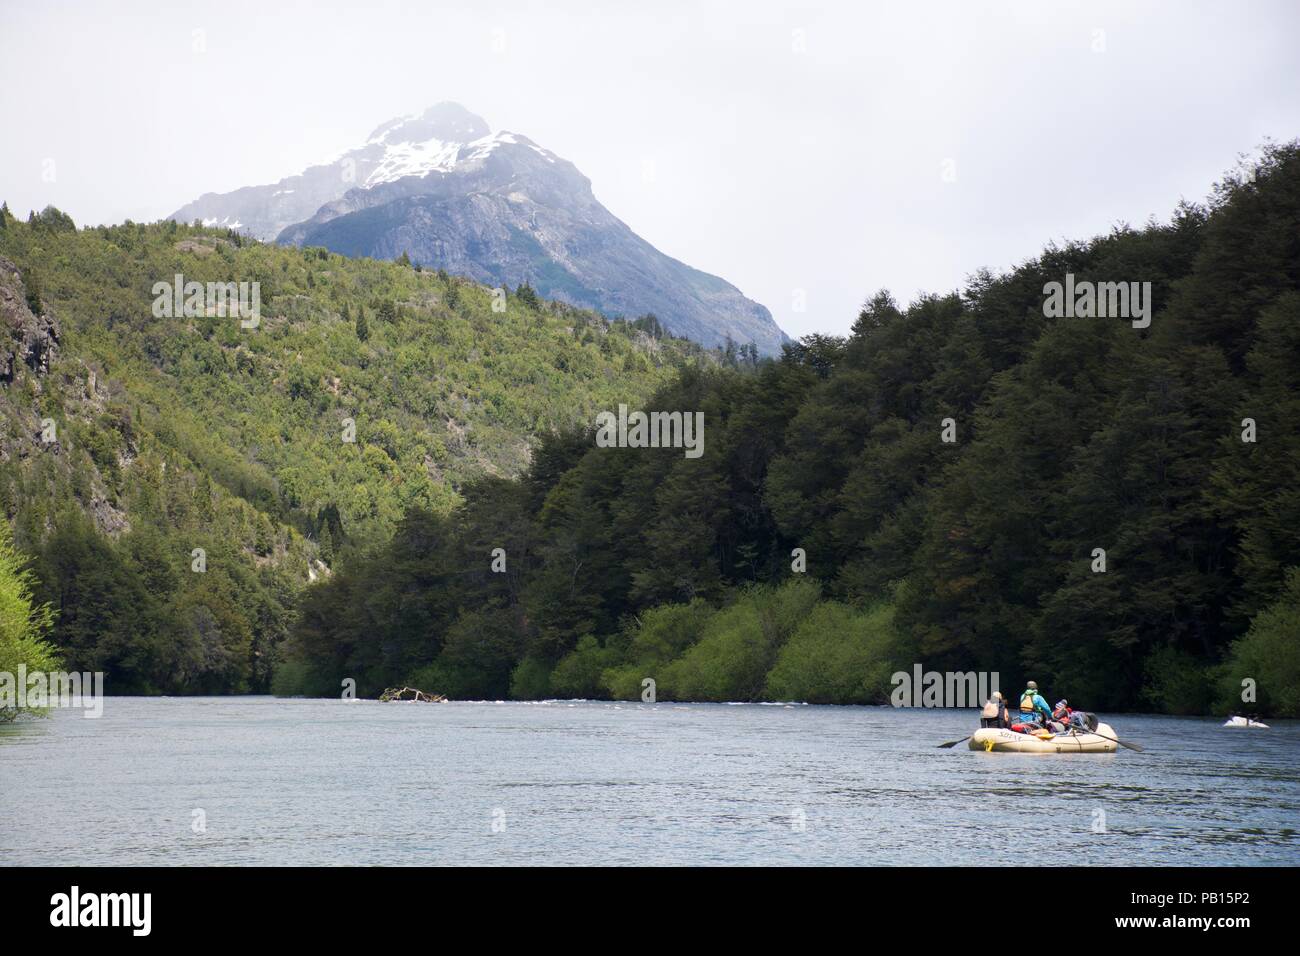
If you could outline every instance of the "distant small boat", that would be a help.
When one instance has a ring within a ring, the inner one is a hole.
[[[1269,729],[1268,725],[1262,722],[1243,716],[1233,715],[1221,726],[1226,727],[1235,727],[1252,728]]]

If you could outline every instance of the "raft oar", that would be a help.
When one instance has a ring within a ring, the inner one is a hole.
[[[1103,739],[1109,740],[1129,749],[1139,752],[1144,752],[1144,748],[1136,744],[1126,742],[1113,737],[1109,737],[1096,731],[1086,731]]]

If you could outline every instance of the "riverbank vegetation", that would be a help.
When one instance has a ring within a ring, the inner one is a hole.
[[[960,291],[900,304],[883,291],[867,301],[848,337],[809,336],[768,362],[742,361],[655,336],[655,322],[615,323],[516,293],[506,314],[492,312],[490,290],[409,267],[244,243],[236,237],[170,225],[74,231],[58,221],[9,224],[0,244],[65,320],[62,355],[49,376],[26,374],[4,387],[11,434],[36,432],[42,415],[62,423],[60,456],[18,441],[0,465],[0,492],[57,617],[52,637],[76,668],[111,667],[118,689],[338,695],[349,678],[366,697],[402,685],[459,698],[581,697],[884,703],[894,670],[998,671],[1004,690],[1027,678],[1089,710],[1300,712],[1300,146],[1267,147],[1259,163],[1228,178],[1204,204],[1183,204],[1166,220],[1056,247],[1002,274],[980,272]],[[176,320],[163,329],[148,314],[148,283],[177,271],[224,275],[263,280],[264,327],[251,337],[220,321]],[[679,448],[596,447],[595,414],[618,406],[704,413],[704,455],[688,459]],[[1045,285],[1150,282],[1151,322],[1044,315]],[[356,420],[357,443],[338,441],[344,417]],[[205,548],[207,572],[191,573],[192,548]]]

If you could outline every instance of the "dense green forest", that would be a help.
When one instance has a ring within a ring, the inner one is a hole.
[[[514,289],[494,312],[492,291],[418,267],[252,243],[231,233],[167,223],[79,229],[58,210],[0,221],[0,302],[11,338],[7,371],[0,367],[0,498],[33,577],[7,565],[32,655],[58,653],[69,668],[106,670],[109,692],[243,692],[336,695],[349,677],[366,696],[400,683],[459,698],[640,697],[648,677],[659,699],[885,702],[894,670],[997,670],[1005,688],[1027,678],[1083,707],[1195,713],[1231,708],[1300,715],[1300,144],[1266,148],[1258,165],[1229,176],[1204,204],[1182,204],[1169,219],[1058,247],[1003,274],[978,273],[961,292],[899,304],[883,291],[867,301],[848,337],[811,336],[762,363],[746,348],[710,352],[665,336],[654,317],[614,322]],[[264,316],[254,331],[222,315],[155,319],[150,287],[178,272],[201,281],[258,280]],[[619,407],[704,413],[704,455],[691,459],[678,448],[597,447],[595,415]],[[1151,282],[1153,321],[1044,316],[1045,285],[1069,275],[1082,282]],[[1257,688],[1258,702],[1240,702],[1245,679]]]
[[[54,620],[49,636],[69,669],[105,671],[109,693],[265,692],[307,584],[390,539],[408,511],[448,516],[457,510],[464,486],[486,476],[514,477],[530,461],[533,436],[572,426],[619,402],[639,401],[687,365],[742,364],[741,349],[713,353],[666,335],[652,315],[625,323],[538,299],[527,286],[501,294],[408,262],[386,263],[255,243],[229,232],[166,223],[78,229],[66,214],[51,208],[20,221],[3,206],[0,221],[0,504],[12,524],[13,544],[30,559],[33,608],[48,604]],[[153,287],[178,275],[201,282],[259,281],[262,314],[256,329],[210,308],[195,317],[156,318]],[[0,633],[0,665],[17,646],[35,667],[39,618]],[[20,607],[24,579],[0,579]]]
[[[1258,165],[1230,175],[1204,204],[1182,203],[1169,220],[1056,247],[1002,275],[981,272],[959,293],[921,298],[904,308],[883,292],[868,301],[847,338],[811,336],[755,369],[685,367],[646,404],[647,409],[704,411],[707,452],[692,460],[676,449],[596,448],[592,424],[550,432],[518,480],[486,475],[466,485],[457,509],[410,508],[392,537],[307,591],[275,681],[280,693],[338,694],[341,678],[353,677],[364,694],[401,681],[456,697],[639,697],[648,677],[660,699],[884,702],[894,670],[997,670],[1005,688],[1031,676],[1052,695],[1088,708],[1203,713],[1220,707],[1300,714],[1300,176],[1300,146],[1266,147]],[[1150,282],[1154,312],[1147,328],[1123,318],[1047,318],[1044,287],[1068,275],[1082,282]],[[1253,683],[1259,699],[1242,703],[1243,679]]]

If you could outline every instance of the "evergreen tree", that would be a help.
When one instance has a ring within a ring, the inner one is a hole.
[[[41,285],[36,273],[28,270],[23,273],[23,281],[25,289],[25,298],[28,307],[33,314],[38,316],[43,314],[42,293]]]
[[[528,308],[536,310],[540,307],[540,302],[535,292],[529,284],[524,283],[517,286],[515,293],[517,298]]]

